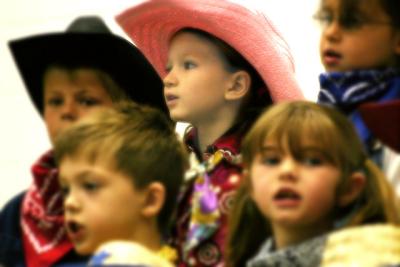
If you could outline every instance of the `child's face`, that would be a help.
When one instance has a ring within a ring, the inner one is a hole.
[[[61,187],[64,193],[65,222],[68,235],[78,253],[84,255],[93,253],[100,244],[115,239],[135,241],[138,232],[140,231],[143,224],[141,209],[145,196],[145,190],[137,190],[129,177],[105,166],[110,166],[105,161],[101,162],[89,163],[87,160],[80,157],[66,157],[60,163],[60,181]]]
[[[95,72],[89,69],[78,69],[71,72],[63,69],[53,68],[48,71],[44,78],[44,118],[51,142],[53,143],[58,134],[64,129],[99,106],[112,106],[112,101],[106,90],[96,75]]]
[[[274,142],[267,141],[264,145],[261,153],[256,156],[250,168],[250,173],[252,188],[252,197],[255,202],[262,213],[270,222],[273,228],[279,227],[282,228],[305,230],[316,229],[329,229],[332,224],[332,211],[335,204],[335,191],[339,181],[340,173],[338,169],[327,162],[324,152],[322,151],[312,143],[304,143],[301,149],[301,155],[299,159],[293,157],[286,148],[282,151],[280,147]]]
[[[218,51],[218,49],[212,42],[207,40],[192,33],[183,32],[176,35],[171,42],[168,59],[167,67],[168,73],[164,80],[164,91],[166,102],[173,120],[189,122],[196,126],[204,121],[209,121],[211,116],[214,118],[218,116],[225,107],[226,103],[224,92],[229,85],[232,74],[225,69],[224,62]]]
[[[396,33],[394,29],[390,24],[390,18],[376,0],[363,1],[359,1],[358,11],[351,13],[344,18],[339,13],[339,3],[346,0],[323,0],[322,8],[319,12],[319,18],[324,25],[320,41],[320,55],[322,63],[328,72],[377,68],[394,66],[396,62],[396,55],[400,55],[400,32]]]

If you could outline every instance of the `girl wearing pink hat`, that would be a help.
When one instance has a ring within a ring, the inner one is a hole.
[[[130,8],[117,17],[118,22],[128,35],[149,59],[164,81],[164,95],[172,120],[186,122],[193,126],[186,131],[184,139],[193,156],[192,168],[188,171],[186,183],[181,193],[171,242],[177,247],[180,257],[179,266],[221,266],[223,262],[223,251],[227,229],[227,216],[232,204],[233,197],[239,184],[241,168],[240,145],[242,137],[247,131],[263,109],[275,102],[302,99],[302,94],[295,79],[293,62],[288,46],[271,22],[263,14],[250,11],[244,7],[227,1],[215,0],[185,1],[173,0],[152,0]]]

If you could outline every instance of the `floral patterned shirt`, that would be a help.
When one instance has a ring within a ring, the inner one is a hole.
[[[187,178],[183,189],[179,198],[176,223],[174,227],[172,243],[178,250],[180,260],[178,266],[223,266],[224,258],[223,259],[224,244],[227,233],[227,216],[233,202],[234,196],[240,180],[240,173],[242,168],[239,151],[241,136],[237,132],[231,131],[219,139],[212,145],[208,147],[207,152],[200,156],[196,149],[195,142],[196,138],[194,128],[186,135],[186,143],[191,151],[192,158],[203,159],[201,163],[195,163],[187,174]]]

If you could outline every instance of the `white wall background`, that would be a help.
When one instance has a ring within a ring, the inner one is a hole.
[[[0,6],[0,162],[0,209],[13,196],[28,187],[32,180],[30,172],[30,166],[40,155],[50,147],[43,122],[31,103],[17,69],[14,64],[7,44],[8,40],[51,31],[64,31],[70,22],[77,16],[95,14],[101,15],[114,32],[125,36],[114,20],[114,16],[129,7],[141,1],[138,0],[13,0],[11,1],[1,1]],[[311,19],[317,7],[318,0],[234,0],[236,1],[263,10],[275,21],[291,47],[295,59],[297,76],[307,99],[315,100],[318,88],[317,76],[322,70],[318,55],[318,46],[319,30]]]

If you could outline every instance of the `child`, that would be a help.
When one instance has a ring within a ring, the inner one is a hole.
[[[129,9],[117,17],[118,22],[132,40],[146,55],[164,80],[164,93],[171,118],[175,121],[190,123],[193,127],[186,132],[184,139],[193,157],[203,164],[195,164],[187,174],[186,182],[180,197],[173,241],[180,254],[180,266],[219,266],[223,261],[223,244],[226,236],[227,214],[230,210],[232,198],[236,189],[241,167],[239,149],[242,137],[262,110],[273,102],[304,98],[294,78],[293,62],[287,45],[268,19],[262,13],[255,13],[241,6],[228,1],[218,0],[185,1],[175,0],[152,0]]]
[[[60,172],[59,179],[64,198],[64,212],[66,229],[77,253],[84,255],[92,255],[100,245],[113,240],[124,240],[138,243],[155,252],[162,251],[162,235],[168,227],[171,215],[175,208],[177,195],[181,184],[186,166],[186,152],[183,144],[179,142],[173,126],[164,114],[155,109],[144,107],[130,103],[121,103],[113,109],[106,109],[90,115],[60,134],[55,143],[54,149]],[[109,257],[102,252],[102,261]],[[97,255],[97,264],[100,263]]]
[[[375,164],[368,160],[361,143],[352,125],[344,116],[334,109],[309,102],[299,101],[290,103],[277,104],[264,113],[245,137],[242,148],[244,169],[243,183],[238,191],[231,215],[228,246],[227,266],[318,266],[320,259],[326,234],[333,230],[352,225],[380,222],[400,223],[400,215],[394,193],[388,182]]]
[[[52,144],[60,132],[99,106],[111,106],[115,103],[128,97],[140,103],[146,103],[166,110],[162,92],[162,82],[152,67],[139,50],[130,44],[127,40],[112,34],[101,19],[97,17],[80,17],[68,27],[67,32],[47,34],[17,40],[10,42],[10,48],[33,103],[45,122]],[[13,266],[53,266],[59,264],[77,264],[85,259],[76,255],[73,251],[71,242],[67,239],[63,225],[62,199],[57,180],[58,170],[51,150],[39,158],[32,168],[33,184],[27,191],[16,196],[5,206],[0,215],[0,265]],[[141,88],[152,89],[151,93]]]
[[[389,179],[400,194],[400,180],[398,175],[400,168],[399,154],[382,145],[378,142],[379,136],[374,135],[361,117],[359,110],[360,105],[367,102],[380,103],[400,98],[400,13],[400,0],[367,0],[363,1],[349,0],[323,0],[316,17],[321,22],[323,29],[320,44],[320,52],[321,60],[327,72],[320,76],[321,89],[319,95],[319,102],[332,104],[345,113],[352,121],[370,156],[378,166],[382,168]]]

